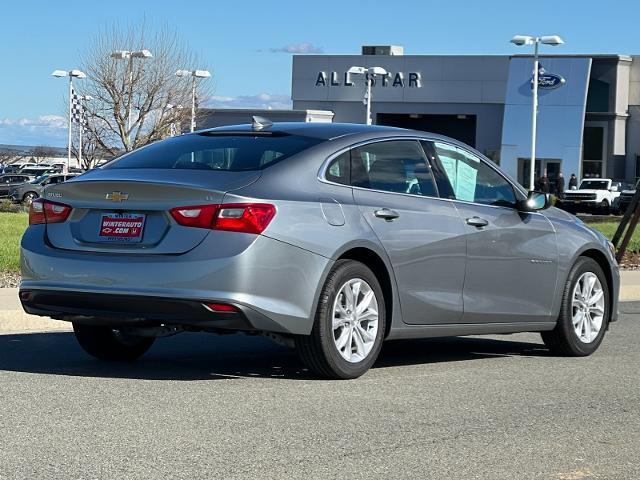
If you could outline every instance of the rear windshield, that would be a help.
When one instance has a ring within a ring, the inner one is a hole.
[[[259,170],[300,152],[321,142],[321,139],[292,135],[217,135],[197,134],[176,137],[149,145],[129,153],[105,165],[103,169],[122,168],[183,169],[238,171]]]

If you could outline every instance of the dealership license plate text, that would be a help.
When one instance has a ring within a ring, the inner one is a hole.
[[[145,221],[145,214],[123,214],[111,213],[109,214],[103,214],[101,220],[99,235],[102,240],[124,242],[140,242],[142,238],[142,234]]]

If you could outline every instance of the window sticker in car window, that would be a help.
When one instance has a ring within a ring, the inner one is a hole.
[[[444,154],[439,155],[440,162],[442,165],[448,178],[454,192],[456,191],[457,175],[457,160],[448,156]]]
[[[459,200],[469,201],[473,202],[475,199],[476,182],[477,174],[477,170],[474,168],[461,161],[458,164],[456,179],[457,177],[455,192],[456,198]]]

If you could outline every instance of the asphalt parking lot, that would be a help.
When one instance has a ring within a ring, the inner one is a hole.
[[[640,479],[640,314],[627,314],[610,330],[600,351],[590,358],[574,359],[550,357],[535,334],[394,342],[386,345],[376,367],[356,381],[316,381],[303,369],[294,352],[258,337],[187,334],[160,340],[140,363],[122,365],[102,364],[83,355],[70,333],[0,335],[0,479],[27,478],[219,478],[230,479],[303,478],[563,479]],[[626,311],[640,311],[637,305],[627,304]]]

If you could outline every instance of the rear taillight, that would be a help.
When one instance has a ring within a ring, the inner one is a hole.
[[[215,222],[214,229],[258,234],[264,231],[271,221],[276,213],[275,206],[270,204],[226,204],[220,206]]]
[[[170,210],[170,213],[177,223],[184,226],[202,228],[212,228],[213,222],[218,210],[218,205],[201,205],[197,206],[180,207]]]
[[[265,230],[275,215],[276,210],[274,205],[258,203],[244,203],[240,204],[206,205],[178,207],[169,211],[177,223],[183,226],[248,233],[259,234]]]
[[[29,212],[29,225],[40,224],[45,224],[60,223],[66,221],[73,207],[60,203],[41,199],[36,199],[31,204]]]

